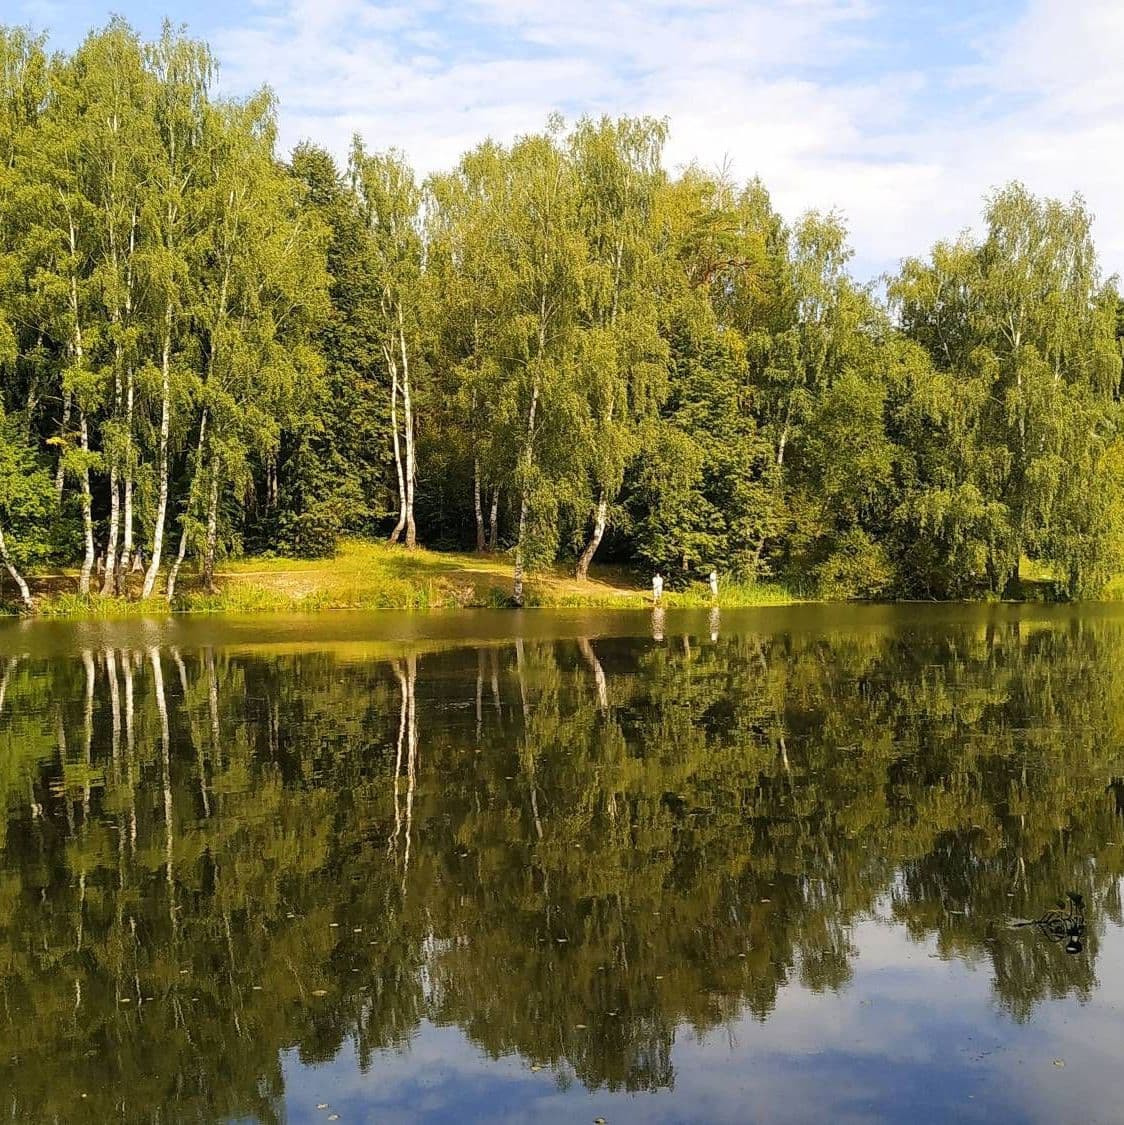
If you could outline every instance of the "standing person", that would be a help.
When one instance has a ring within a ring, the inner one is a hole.
[[[709,575],[709,584],[712,600],[717,600],[718,596],[718,578],[716,570],[712,569]]]
[[[661,574],[657,571],[652,580],[653,604],[659,605],[662,597],[663,581]]]

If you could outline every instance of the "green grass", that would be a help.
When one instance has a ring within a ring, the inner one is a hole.
[[[704,583],[696,583],[682,590],[669,590],[665,588],[661,604],[666,608],[708,609],[716,605],[721,608],[736,608],[787,605],[805,600],[778,584],[748,583],[733,583],[720,585],[717,602],[712,598],[708,585]],[[528,605],[558,608],[651,608],[652,602],[649,591],[636,590],[612,595],[565,592],[540,594],[526,600]]]
[[[448,607],[509,607],[513,582],[512,559],[508,554],[484,555],[418,549],[409,551],[380,542],[344,541],[336,558],[325,560],[248,559],[229,565],[221,575],[218,595],[187,595],[186,608],[224,610],[289,608],[298,610],[336,608],[421,610]],[[643,608],[651,604],[647,580],[620,568],[594,568],[588,581],[579,583],[568,570],[558,567],[529,575],[525,584],[525,604],[530,607],[559,608]],[[800,600],[780,586],[761,584],[724,584],[720,589],[719,604],[727,607],[786,604]],[[664,602],[669,607],[708,607],[712,604],[708,587],[700,583],[682,591],[666,591]]]
[[[37,600],[36,611],[39,616],[65,618],[87,618],[108,620],[166,615],[171,611],[163,598],[152,598],[145,600],[131,600],[123,597],[105,596],[98,594],[81,595],[76,593],[58,593],[47,595]]]
[[[509,554],[484,555],[404,549],[381,542],[346,540],[334,558],[314,560],[254,557],[228,562],[216,576],[216,591],[203,591],[197,577],[183,573],[174,610],[196,613],[249,613],[308,612],[333,609],[391,609],[408,611],[465,607],[503,608],[512,605],[513,561]],[[619,567],[593,568],[589,581],[578,582],[569,570],[558,567],[526,577],[525,604],[530,607],[640,609],[652,605],[647,579]],[[38,609],[45,616],[109,618],[147,616],[171,612],[162,598],[145,601],[57,592],[58,575],[53,577],[54,586],[45,585],[39,590]],[[801,600],[777,584],[722,584],[717,602],[722,607],[781,605]],[[713,604],[708,587],[700,582],[681,591],[665,590],[664,605],[670,608],[708,608]]]

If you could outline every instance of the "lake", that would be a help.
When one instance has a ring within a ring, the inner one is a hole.
[[[1124,1030],[1124,608],[810,606],[713,613],[479,612],[75,623],[13,621],[0,626],[0,791],[6,824],[0,870],[0,1115],[28,1122],[594,1122],[1120,1121]]]

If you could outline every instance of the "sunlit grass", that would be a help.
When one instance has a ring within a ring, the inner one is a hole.
[[[418,611],[443,608],[502,608],[512,606],[513,560],[509,553],[487,555],[402,548],[382,542],[346,540],[334,558],[310,560],[255,556],[226,563],[220,570],[213,593],[203,590],[196,575],[183,573],[173,610],[194,613],[246,613],[307,612],[337,609]],[[633,573],[618,567],[593,568],[589,580],[579,583],[568,569],[557,567],[527,575],[524,600],[527,607],[640,609],[651,606],[650,588]],[[93,594],[49,593],[38,598],[38,613],[53,617],[120,618],[167,614],[172,611],[162,598],[139,601]],[[801,600],[778,584],[721,583],[717,604],[723,607],[782,605]],[[670,608],[707,608],[714,604],[708,586],[699,582],[681,590],[665,589],[663,604]]]
[[[293,609],[383,609],[416,610],[464,607],[499,607],[511,604],[513,562],[509,554],[483,555],[404,548],[380,542],[346,540],[335,557],[321,560],[294,560],[279,558],[249,558],[229,564],[219,577],[219,593],[212,595],[189,593],[183,599],[185,608],[234,611],[255,604],[275,609],[274,597]],[[548,572],[529,575],[526,584],[526,604],[547,606],[642,604],[641,591],[596,577],[582,584],[558,567]]]
[[[83,618],[107,620],[142,617],[165,616],[172,612],[164,598],[152,598],[145,600],[132,600],[122,597],[94,594],[61,593],[45,596],[36,601],[36,611],[40,616],[63,618]]]
[[[420,610],[463,607],[506,607],[512,605],[513,563],[511,555],[409,550],[382,542],[347,540],[333,559],[301,560],[271,557],[242,559],[224,566],[216,594],[186,591],[180,604],[187,610],[217,612],[264,612],[281,610],[358,609]],[[589,581],[579,583],[569,570],[557,567],[527,576],[524,601],[528,607],[637,609],[651,606],[650,591],[633,574],[618,567],[593,568]],[[777,584],[722,583],[717,604],[726,607],[788,604],[801,599]],[[706,584],[697,584],[680,591],[665,591],[664,604],[674,608],[707,608],[713,603]]]

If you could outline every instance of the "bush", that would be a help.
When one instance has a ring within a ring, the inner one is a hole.
[[[836,542],[832,551],[815,570],[817,585],[822,596],[829,599],[873,599],[887,595],[893,584],[893,568],[885,551],[881,545],[872,541],[862,529],[853,529]]]

